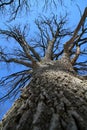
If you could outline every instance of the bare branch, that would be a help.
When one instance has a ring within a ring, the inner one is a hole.
[[[71,32],[67,29],[64,28],[64,26],[66,22],[66,18],[67,14],[65,17],[60,17],[60,19],[57,18],[57,16],[53,15],[53,17],[49,19],[45,17],[43,19],[41,16],[41,21],[39,22],[40,21],[36,21],[36,25],[37,25],[41,35],[40,34],[41,42],[42,43],[38,42],[39,43],[38,46],[43,48],[44,52],[45,50],[45,55],[44,60],[52,60],[54,53],[56,53],[57,49],[58,51],[58,46],[60,42],[59,43],[60,39],[61,39],[65,36],[71,35]]]
[[[0,96],[0,101],[3,101],[9,98],[12,98],[14,94],[15,97],[20,91],[20,87],[21,88],[25,87],[25,85],[29,84],[32,74],[32,70],[28,69],[30,70],[25,70],[15,73],[12,74],[2,78],[0,81],[0,86],[4,86],[6,88],[7,92],[6,94],[1,97]]]
[[[69,54],[69,49],[70,45],[74,43],[74,41],[78,39],[80,37],[77,35],[81,27],[84,23],[87,16],[87,6],[84,11],[83,16],[82,16],[80,21],[74,32],[73,36],[72,37],[69,41],[64,44],[64,52],[68,54],[67,56],[69,56],[69,55],[68,52]]]
[[[8,2],[2,2],[0,3],[0,7],[7,5],[9,5],[13,3],[14,1],[15,0],[11,0]]]
[[[32,64],[28,62],[26,62],[22,60],[20,60],[16,58],[11,58],[7,59],[6,56],[2,56],[1,54],[1,59],[0,60],[1,62],[12,63],[12,62],[24,65],[24,66],[33,68]]]
[[[19,0],[15,1],[16,0],[10,0],[7,2],[6,2],[3,0],[1,1],[0,2],[0,11],[4,11],[2,12],[7,11],[9,11],[10,16],[8,21],[10,22],[11,21],[15,19],[20,12],[21,14],[21,10],[23,10],[23,12],[25,12],[29,11],[30,7],[29,9],[30,3],[30,1],[23,0]]]
[[[87,7],[86,7],[80,21],[75,30],[73,35],[71,39],[64,44],[64,55],[68,56],[69,59],[69,49],[70,45],[72,49],[74,46],[74,45],[71,46],[71,44],[72,44],[77,40],[79,39],[79,36],[77,35],[81,27],[85,21],[85,20],[87,16]],[[77,55],[76,57],[78,57]],[[78,50],[78,52],[79,52],[79,51]]]
[[[58,60],[59,56],[61,56],[63,54],[64,50],[63,48],[59,53],[55,54],[54,53],[53,59],[54,59]]]
[[[36,64],[36,60],[37,58],[40,62],[40,58],[38,53],[30,46],[29,45],[25,40],[24,38],[16,28],[15,30],[11,31],[13,30],[10,31],[6,30],[0,30],[0,34],[4,34],[13,38],[19,43],[17,44],[21,44],[20,45],[28,58],[30,59],[28,60],[31,60],[34,67]],[[30,51],[33,53],[36,58],[35,60],[30,54]]]
[[[86,7],[80,21],[76,29],[75,29],[73,37],[77,37],[78,32],[83,24],[84,24],[85,20],[87,16],[87,7]]]
[[[76,45],[76,51],[74,56],[71,60],[71,64],[73,65],[77,62],[76,61],[78,58],[80,54],[80,49],[79,45]]]
[[[45,55],[44,60],[51,60],[52,58],[53,49],[56,39],[57,38],[54,38],[50,41],[49,41],[47,50],[46,51]]]

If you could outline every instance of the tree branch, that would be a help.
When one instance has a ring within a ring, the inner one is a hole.
[[[1,60],[0,61],[8,63],[12,63],[12,62],[24,65],[24,66],[33,68],[33,65],[31,63],[23,61],[24,60],[20,60],[16,58],[11,58],[7,59],[6,56],[2,56],[1,54]]]
[[[80,49],[79,45],[76,45],[76,51],[74,56],[71,60],[71,64],[74,65],[80,54]]]
[[[8,1],[10,2],[2,2],[0,5],[0,7],[2,7],[6,5],[9,5],[15,1],[13,0]]]
[[[82,16],[80,21],[74,32],[73,36],[72,37],[69,41],[64,44],[64,52],[67,53],[69,53],[69,49],[71,42],[73,45],[73,42],[77,39],[78,39],[79,36],[77,35],[79,31],[85,20],[87,16],[87,6],[84,11],[83,16]],[[69,55],[70,54],[68,54],[68,55]]]
[[[50,41],[49,41],[47,49],[45,55],[44,60],[47,60],[45,61],[50,60],[52,59],[53,48],[56,40],[56,38],[54,38]]]
[[[2,30],[0,30],[0,34],[4,34],[13,38],[19,43],[25,53],[28,58],[28,59],[32,61],[32,65],[35,66],[36,64],[36,60],[37,58],[40,62],[40,58],[38,53],[31,47],[29,45],[25,40],[18,30],[15,29],[14,31]],[[33,53],[36,59],[35,59],[30,55],[30,51]]]
[[[0,101],[3,101],[9,98],[10,97],[11,99],[13,95],[16,96],[20,90],[20,88],[26,87],[24,86],[31,81],[30,80],[30,79],[32,75],[32,71],[30,68],[29,70],[25,70],[15,73],[12,74],[2,78],[0,81],[0,86],[3,86],[7,87],[6,91],[7,89],[7,93],[1,97],[0,96]]]
[[[41,22],[36,22],[37,25],[41,33],[42,34],[43,34],[45,38],[42,39],[47,39],[47,47],[45,52],[45,56],[43,60],[52,60],[54,52],[57,50],[58,50],[58,45],[59,43],[57,39],[59,39],[60,42],[60,38],[64,38],[63,37],[71,34],[70,33],[67,29],[64,29],[63,27],[66,22],[66,18],[65,20],[66,16],[64,17],[60,17],[60,21],[58,23],[57,18],[55,15],[50,20],[45,17],[45,19],[43,18]]]

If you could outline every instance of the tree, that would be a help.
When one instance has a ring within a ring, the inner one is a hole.
[[[0,99],[2,100],[16,93],[20,87],[24,87],[22,90],[22,93],[20,97],[14,104],[11,110],[7,113],[6,117],[2,121],[1,125],[3,125],[3,130],[29,130],[27,129],[34,130],[45,130],[43,129],[50,130],[70,130],[68,129],[75,130],[86,130],[87,126],[86,121],[87,123],[87,101],[86,103],[87,97],[87,83],[84,76],[81,76],[78,74],[84,70],[87,71],[86,65],[87,61],[82,62],[78,60],[80,55],[84,55],[87,53],[85,48],[80,51],[80,48],[84,48],[82,46],[86,44],[87,40],[86,36],[87,30],[86,23],[87,11],[86,7],[85,10],[78,25],[74,31],[70,31],[69,29],[65,29],[65,25],[66,21],[65,17],[61,17],[59,22],[56,17],[57,16],[53,16],[52,19],[42,18],[41,22],[37,20],[36,23],[40,33],[37,39],[31,39],[31,43],[27,42],[24,31],[21,32],[20,28],[15,27],[8,30],[4,30],[0,29],[0,34],[6,36],[6,39],[11,38],[15,39],[21,48],[17,49],[15,55],[11,55],[13,54],[4,52],[3,48],[1,48],[0,54],[0,61],[8,63],[15,62],[13,63],[21,64],[27,67],[27,70],[22,71],[8,76],[3,79],[2,77],[0,84],[12,86],[11,87],[10,91],[3,97]],[[70,40],[69,40],[64,44],[61,50],[60,47],[62,41],[66,36],[70,36]],[[38,53],[37,50],[39,51],[40,48],[42,53]],[[27,29],[25,25],[24,30]],[[27,84],[25,88],[24,86]]]

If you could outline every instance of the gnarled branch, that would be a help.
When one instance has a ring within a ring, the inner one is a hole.
[[[64,44],[64,51],[65,53],[69,53],[69,50],[70,44],[74,44],[73,43],[77,38],[78,40],[79,35],[78,37],[78,33],[85,20],[87,16],[87,7],[86,7],[80,21],[74,32],[73,36],[72,37],[69,41]]]
[[[34,66],[36,65],[36,59],[38,59],[40,61],[40,57],[39,57],[39,54],[25,41],[24,37],[20,33],[18,30],[11,31],[10,30],[8,31],[8,30],[0,30],[0,34],[4,34],[15,39],[18,42],[18,44],[20,44],[21,47],[21,46],[26,55],[29,58],[29,60],[31,60],[32,64]],[[30,53],[30,50],[34,54],[35,58],[32,57]],[[35,59],[35,58],[37,58]]]
[[[80,49],[79,45],[76,45],[76,51],[74,56],[71,60],[71,64],[73,65],[77,62],[76,61],[78,58],[80,54]]]

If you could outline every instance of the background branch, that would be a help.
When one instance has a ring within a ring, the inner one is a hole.
[[[29,70],[25,70],[15,73],[12,74],[5,77],[2,77],[1,81],[0,79],[0,85],[3,86],[4,84],[4,87],[7,91],[7,93],[1,97],[0,96],[0,101],[3,101],[9,98],[12,98],[14,94],[14,98],[19,92],[21,87],[22,88],[26,86],[24,85],[27,85],[29,83],[32,76],[32,71],[30,68]]]

